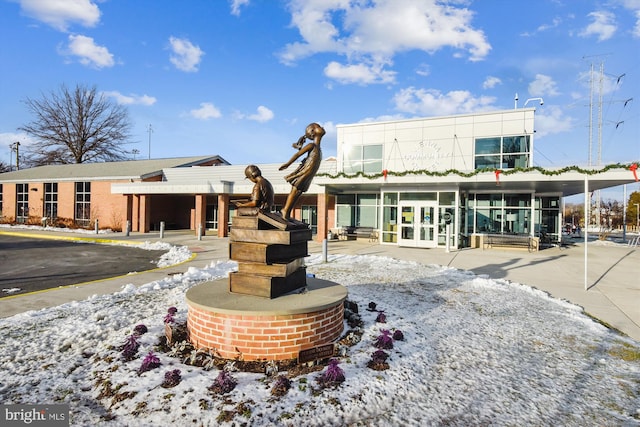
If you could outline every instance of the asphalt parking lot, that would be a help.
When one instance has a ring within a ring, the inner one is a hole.
[[[0,298],[63,286],[71,285],[119,276],[134,272],[146,271],[155,268],[165,250],[147,250],[131,246],[98,244],[72,241],[42,239],[4,235],[0,235]]]

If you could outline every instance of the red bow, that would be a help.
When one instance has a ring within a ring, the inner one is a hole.
[[[633,172],[634,178],[637,183],[638,180],[637,172],[638,166],[638,165],[639,164],[635,163],[630,166],[630,170]]]
[[[385,180],[387,179],[388,170],[386,169],[385,168],[382,172]]]
[[[502,170],[495,170],[496,185],[500,185],[499,178],[500,173],[502,173]]]

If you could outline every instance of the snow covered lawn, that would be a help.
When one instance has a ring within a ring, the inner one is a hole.
[[[320,371],[292,377],[290,390],[280,398],[270,393],[276,377],[244,372],[229,372],[238,385],[223,396],[209,390],[220,371],[192,366],[155,348],[164,331],[164,318],[169,307],[177,307],[176,321],[186,319],[185,291],[196,284],[226,276],[238,266],[232,261],[222,261],[139,287],[127,286],[121,292],[0,319],[4,339],[0,341],[0,400],[4,403],[70,403],[72,411],[71,425],[142,426],[185,425],[212,426],[223,424],[315,426],[362,425],[388,426],[468,425],[640,426],[640,344],[591,320],[576,306],[526,286],[477,276],[465,271],[375,256],[330,256],[327,264],[317,255],[307,258],[308,273],[348,286],[349,300],[357,303],[363,324],[360,343],[345,348],[338,366],[344,371],[345,381],[336,387],[321,388],[317,381]],[[404,340],[394,341],[388,357],[389,370],[376,371],[367,367],[382,329],[403,332]],[[149,329],[139,339],[140,347],[131,361],[123,361],[120,347],[140,323]],[[150,351],[159,359],[160,366],[138,375],[138,369]],[[166,372],[181,371],[178,385],[162,387]],[[386,323],[375,322],[380,310],[384,312]],[[379,311],[366,310],[371,301]]]

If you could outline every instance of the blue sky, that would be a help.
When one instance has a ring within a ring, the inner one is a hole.
[[[598,161],[597,148],[602,146],[602,164],[640,160],[640,0],[437,1],[433,0],[219,0],[163,1],[141,0],[0,0],[2,79],[0,85],[0,161],[9,162],[11,142],[30,143],[29,138],[16,130],[33,119],[22,101],[78,84],[93,86],[129,109],[138,158],[148,158],[150,135],[152,157],[219,154],[233,164],[285,162],[284,156],[309,122],[320,122],[328,132],[322,144],[325,157],[335,154],[337,124],[466,113],[502,109],[518,107],[537,107],[534,164],[545,167],[588,165],[589,115],[593,114],[593,164]],[[601,121],[601,145],[597,127]],[[600,97],[603,115],[599,120]]]

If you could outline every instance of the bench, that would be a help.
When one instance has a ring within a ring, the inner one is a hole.
[[[505,247],[520,247],[527,248],[529,252],[537,250],[537,241],[529,235],[507,234],[489,234],[485,236],[483,249],[496,246]]]
[[[378,231],[372,227],[343,227],[338,234],[338,240],[344,240],[369,239],[370,242],[378,242]]]

